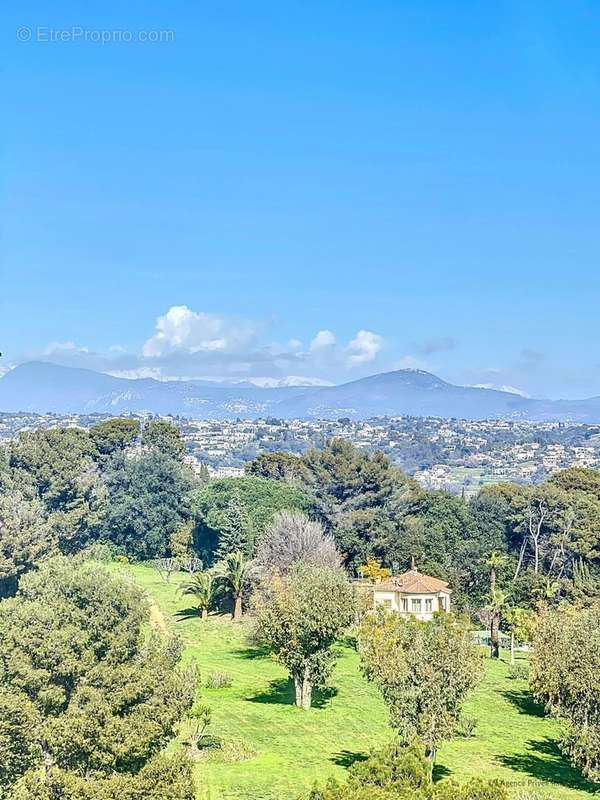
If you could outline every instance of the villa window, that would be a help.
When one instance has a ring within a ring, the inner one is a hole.
[[[425,602],[425,610],[428,614],[432,612],[432,599],[426,599]]]
[[[402,598],[402,611],[408,613],[409,608],[408,603],[408,599],[406,598]]]
[[[411,603],[411,607],[412,613],[419,614],[421,613],[422,608],[422,604],[421,599],[412,599]]]

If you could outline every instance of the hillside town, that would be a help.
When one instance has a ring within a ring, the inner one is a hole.
[[[207,421],[168,417],[180,427],[188,452],[188,463],[195,468],[206,467],[213,477],[239,476],[244,473],[245,464],[262,452],[283,451],[298,455],[313,447],[321,447],[331,438],[344,438],[366,451],[381,450],[399,467],[415,477],[425,488],[472,494],[482,485],[508,480],[518,482],[540,482],[557,470],[572,466],[600,467],[600,426],[572,423],[489,420],[475,421],[421,417],[393,417],[356,421],[345,418],[334,420],[263,420]],[[108,417],[98,414],[61,416],[52,414],[0,413],[0,442],[9,440],[21,433],[42,428],[65,427],[87,428]]]

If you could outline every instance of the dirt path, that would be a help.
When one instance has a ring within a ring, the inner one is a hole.
[[[159,632],[164,634],[168,631],[164,616],[158,605],[154,603],[150,606],[149,615],[149,620],[152,627]]]

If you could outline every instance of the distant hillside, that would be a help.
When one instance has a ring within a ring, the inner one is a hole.
[[[124,379],[88,370],[65,367],[43,362],[30,362],[11,370],[0,379],[0,411],[18,411],[66,413],[109,413],[146,412],[178,415],[206,419],[256,418],[270,416],[281,418],[335,418],[343,416],[358,418],[387,415],[441,416],[468,419],[509,418],[573,420],[581,422],[600,422],[600,398],[572,401],[548,401],[526,398],[506,392],[480,388],[455,386],[421,370],[402,370],[375,375],[337,386],[301,386],[264,388],[248,385],[223,385],[202,381],[159,381],[152,379]]]

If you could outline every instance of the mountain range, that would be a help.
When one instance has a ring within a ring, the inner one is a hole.
[[[208,419],[263,418],[332,418],[347,417],[362,419],[377,416],[411,415],[469,419],[513,419],[574,421],[600,423],[600,397],[578,400],[545,400],[523,397],[506,391],[453,385],[423,370],[399,370],[375,375],[335,386],[291,386],[259,387],[248,383],[224,384],[200,380],[161,381],[149,378],[136,379],[117,377],[89,370],[62,366],[46,362],[27,362],[9,371],[0,380],[0,411],[68,414],[98,413],[119,414],[148,412]]]

